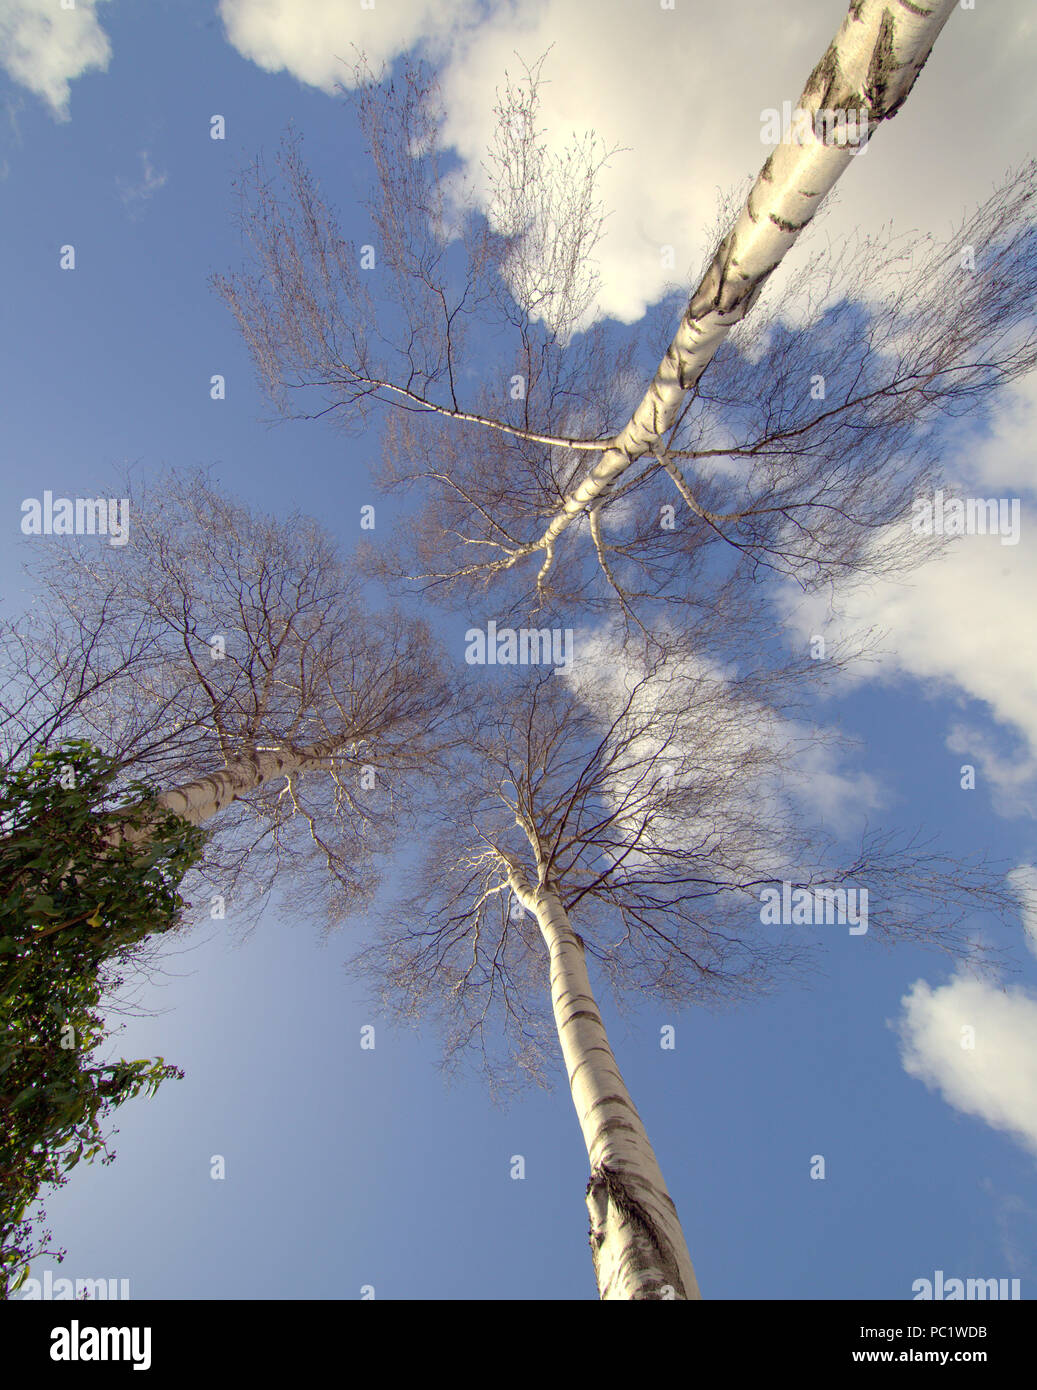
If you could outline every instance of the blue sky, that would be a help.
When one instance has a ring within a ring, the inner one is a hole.
[[[587,0],[438,11],[384,0],[361,19],[330,3],[79,2],[75,45],[45,28],[24,52],[0,17],[0,172],[4,266],[0,507],[2,614],[22,606],[21,500],[41,494],[94,495],[118,466],[207,465],[230,491],[261,507],[313,513],[351,547],[379,442],[306,423],[270,428],[246,350],[206,277],[241,264],[230,180],[293,122],[350,235],[364,241],[365,154],[344,102],[321,87],[351,40],[390,60],[430,34],[448,98],[448,131],[464,160],[488,137],[489,90],[516,48],[533,59],[554,41],[544,118],[564,132],[594,126],[632,149],[602,190],[615,215],[603,261],[603,308],[618,324],[635,322],[663,289],[637,238],[674,243],[678,266],[697,265],[716,194],[758,169],[760,109],[795,96],[842,16],[842,4],[738,5],[746,39],[700,4],[667,15],[626,5],[586,36]],[[594,1298],[583,1198],[587,1160],[565,1085],[496,1108],[477,1078],[443,1083],[436,1034],[398,1031],[379,1019],[341,963],[366,931],[358,919],[345,943],[296,918],[289,884],[244,940],[232,916],[197,931],[139,997],[154,1016],[128,1020],[117,1044],[125,1057],[162,1055],[188,1074],[119,1113],[115,1164],[80,1168],[46,1204],[68,1277],[128,1277],[134,1298],[358,1298],[366,1285],[380,1298]],[[1037,965],[1022,923],[996,937],[1015,951],[1017,975],[972,988],[938,954],[830,933],[814,980],[720,1015],[639,1007],[621,1019],[601,1000],[615,1051],[670,1186],[706,1298],[910,1298],[912,1282],[938,1269],[964,1277],[1021,1277],[1024,1299],[1037,1288]],[[877,780],[888,820],[927,828],[950,853],[990,852],[1015,867],[1037,864],[1037,649],[1033,629],[1033,382],[1023,382],[959,437],[944,463],[952,473],[1023,501],[1023,535],[1017,548],[968,537],[945,568],[920,575],[910,591],[864,594],[852,615],[888,627],[887,660],[816,711],[861,741],[847,767]],[[830,227],[915,227],[940,234],[1028,150],[1020,63],[1033,61],[1034,24],[1022,3],[1008,3],[995,24],[975,11],[953,16],[904,112],[846,176]],[[593,76],[641,36],[657,53],[667,23],[713,48],[718,72],[678,97],[689,120],[684,146],[649,140],[681,75],[669,41],[652,101],[634,76],[607,100]],[[976,1022],[983,1073],[978,1083],[956,1039],[960,1023]],[[972,113],[959,150],[935,139],[961,103]],[[16,19],[54,9],[34,0],[7,0]],[[399,504],[378,499],[380,526],[401,517]],[[959,788],[961,764],[977,765],[977,790]],[[209,399],[211,374],[226,376],[226,400]],[[208,138],[212,114],[226,116],[226,140]],[[58,268],[63,244],[76,246],[76,270]],[[660,1027],[673,1022],[677,1048],[660,1048]],[[375,1050],[360,1049],[361,1026],[374,1022]],[[813,1154],[825,1155],[826,1179],[810,1180]],[[225,1156],[226,1178],[209,1177],[213,1154]],[[514,1154],[527,1160],[524,1180],[510,1177]]]

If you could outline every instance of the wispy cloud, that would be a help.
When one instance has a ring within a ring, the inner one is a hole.
[[[988,732],[973,725],[958,724],[952,728],[946,740],[947,748],[963,758],[962,766],[970,764],[979,768],[981,778],[989,790],[993,809],[1005,817],[1037,816],[1037,752],[1030,752],[1022,740],[1002,736],[1004,732],[1000,726]],[[1000,743],[1006,744],[1007,751],[1002,751]]]
[[[1034,1267],[1029,1252],[1035,1245],[1034,1237],[1037,1233],[1037,1208],[1032,1207],[1020,1194],[996,1192],[990,1179],[986,1178],[980,1182],[981,1188],[991,1196],[995,1204],[995,1218],[1000,1238],[1002,1253],[1006,1260],[1008,1269],[1013,1276],[1029,1275]]]
[[[158,173],[152,164],[149,152],[143,149],[139,154],[142,167],[142,176],[140,180],[134,181],[118,176],[116,182],[121,200],[131,217],[140,216],[144,205],[158,189],[162,188],[168,180],[167,172]]]
[[[1008,876],[1008,881],[1020,897],[1023,925],[1028,947],[1037,956],[1037,869],[1034,865],[1026,864],[1014,869]]]

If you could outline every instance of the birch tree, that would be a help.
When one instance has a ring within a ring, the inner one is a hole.
[[[801,259],[784,295],[802,310],[798,327],[782,319],[782,298],[750,317],[773,275],[855,156],[846,139],[816,137],[825,119],[854,117],[868,143],[906,101],[954,2],[921,7],[856,0],[810,75],[798,104],[812,119],[802,141],[777,145],[745,197],[722,209],[718,238],[673,334],[674,297],[662,301],[638,334],[599,323],[579,332],[594,291],[593,250],[605,222],[593,179],[610,152],[589,136],[563,157],[551,155],[538,125],[539,64],[499,93],[497,136],[486,157],[490,204],[481,212],[443,169],[436,78],[418,63],[381,86],[361,67],[354,104],[374,166],[370,245],[348,241],[294,139],[286,143],[273,169],[258,161],[240,180],[241,220],[249,257],[245,270],[213,280],[236,317],[272,402],[289,418],[328,417],[347,431],[361,429],[376,408],[383,422],[384,485],[419,493],[418,525],[374,557],[383,574],[414,577],[430,592],[480,594],[489,585],[534,609],[573,601],[636,604],[693,593],[688,557],[709,546],[754,578],[771,568],[805,586],[897,571],[926,557],[894,528],[918,493],[940,484],[938,428],[1037,364],[1035,333],[1037,163],[1016,172],[948,238],[860,239]],[[661,359],[643,392],[633,392],[644,341]],[[974,270],[962,269],[963,247],[979,251]],[[589,583],[583,555],[595,561],[597,580]]]
[[[79,1157],[108,1151],[99,1122],[116,1105],[179,1070],[140,1062],[93,1066],[89,1055],[106,1036],[99,1008],[131,962],[139,971],[152,942],[180,925],[183,902],[174,888],[189,867],[194,888],[206,885],[211,917],[242,916],[277,884],[291,887],[295,912],[323,910],[330,926],[366,902],[376,883],[375,849],[387,851],[404,805],[435,755],[450,697],[428,629],[397,611],[373,612],[364,601],[361,580],[317,523],[298,515],[262,516],[227,498],[200,472],[169,475],[146,488],[127,483],[122,507],[127,543],[113,548],[94,537],[41,538],[28,568],[37,592],[26,614],[0,627],[2,765],[20,796],[0,839],[0,896],[4,900],[0,985],[11,1031],[2,1062],[12,1126],[5,1129],[0,1236],[0,1293],[24,1274],[50,1235],[36,1236],[40,1187],[60,1184]]]
[[[982,863],[961,864],[892,834],[868,836],[853,856],[806,829],[781,791],[811,735],[787,729],[789,662],[765,641],[766,663],[711,665],[719,615],[734,615],[739,641],[764,619],[755,582],[772,570],[807,588],[904,571],[929,552],[897,527],[917,493],[940,485],[939,428],[1037,365],[1033,315],[1037,163],[1024,165],[946,240],[868,241],[802,257],[785,291],[801,312],[793,322],[767,286],[854,156],[842,143],[814,139],[774,150],[745,196],[725,207],[700,278],[660,303],[638,333],[586,321],[593,298],[593,248],[605,222],[593,181],[609,152],[590,139],[558,161],[537,126],[539,66],[499,93],[497,140],[487,154],[490,204],[480,209],[444,168],[436,79],[424,64],[409,64],[385,85],[361,73],[354,104],[375,171],[367,241],[349,241],[294,138],[271,167],[258,160],[240,180],[246,269],[215,277],[277,411],[292,419],[326,418],[349,434],[382,423],[382,481],[418,501],[396,541],[368,557],[380,576],[416,580],[427,594],[501,617],[532,613],[566,627],[617,610],[644,648],[598,675],[523,674],[481,698],[475,674],[425,873],[377,947],[361,956],[405,1015],[439,1008],[450,1022],[448,1056],[476,1048],[495,1075],[543,1069],[548,1046],[560,1044],[591,1167],[588,1201],[598,1291],[606,1298],[698,1297],[688,1248],[648,1138],[622,1081],[592,990],[595,970],[619,999],[646,994],[681,1005],[754,991],[803,962],[800,939],[763,921],[761,892],[837,894],[862,884],[872,896],[869,936],[899,933],[969,953],[965,922],[976,907],[1015,911],[1001,880]],[[863,113],[867,141],[905,102],[953,3],[898,7],[858,0],[807,81],[798,105],[811,115]],[[982,248],[974,271],[963,274],[962,245]],[[658,367],[642,368],[646,342]]]
[[[663,631],[623,641],[618,629],[583,635],[571,668],[510,673],[508,684],[486,680],[464,717],[464,735],[442,788],[438,827],[403,905],[394,908],[380,941],[355,959],[379,981],[383,999],[405,1019],[437,1012],[447,1027],[447,1057],[456,1063],[472,1049],[495,1080],[521,1072],[538,1077],[558,1045],[590,1164],[587,1202],[595,1277],[602,1299],[697,1299],[700,1291],[676,1208],[607,1036],[591,973],[604,981],[617,1001],[649,997],[677,1008],[746,997],[805,970],[819,931],[771,921],[761,906],[772,889],[830,904],[864,891],[866,937],[937,942],[946,951],[978,958],[965,924],[979,907],[1008,917],[1018,904],[998,873],[981,859],[963,863],[902,834],[866,834],[852,853],[817,827],[811,804],[810,757],[820,735],[780,715],[767,698],[786,693],[795,669],[722,667],[702,655],[702,645]]]
[[[299,911],[322,908],[333,923],[365,900],[374,885],[373,844],[388,848],[396,815],[426,769],[447,712],[449,693],[428,628],[393,609],[373,613],[363,600],[362,581],[318,524],[297,514],[275,517],[255,513],[222,495],[203,473],[171,474],[150,487],[127,483],[131,540],[114,548],[90,536],[39,540],[30,572],[37,590],[29,611],[0,629],[0,657],[4,670],[0,728],[6,764],[60,738],[85,737],[161,791],[155,804],[197,826],[215,820],[201,869],[216,897],[244,906],[269,892],[278,875],[290,876]]]

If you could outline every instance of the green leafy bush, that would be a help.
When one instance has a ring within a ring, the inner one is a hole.
[[[41,1187],[62,1185],[74,1164],[103,1153],[102,1163],[113,1160],[101,1124],[112,1110],[143,1090],[152,1095],[163,1080],[184,1074],[161,1059],[97,1062],[93,1057],[105,1038],[101,996],[122,984],[121,970],[136,959],[146,939],[177,926],[185,905],[177,890],[186,872],[200,858],[206,833],[156,804],[154,790],[141,780],[118,786],[120,765],[84,740],[68,740],[56,748],[37,750],[26,767],[0,771],[0,1251],[0,1297],[6,1297],[24,1282],[31,1259],[49,1251],[50,1232],[36,1233],[46,1214],[38,1205]]]

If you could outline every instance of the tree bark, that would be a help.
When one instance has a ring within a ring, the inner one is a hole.
[[[351,742],[352,738],[347,736],[340,739],[328,740],[299,749],[271,750],[254,750],[237,754],[227,762],[225,767],[202,778],[164,791],[156,799],[158,808],[172,811],[196,826],[211,818],[240,796],[279,776],[325,761]],[[146,839],[146,831],[142,830],[124,838]]]
[[[554,543],[575,517],[600,498],[635,460],[654,450],[674,422],[687,392],[693,389],[732,328],[746,316],[769,277],[813,217],[824,198],[855,156],[847,149],[813,140],[808,144],[779,143],[764,164],[741,211],[689,303],[676,334],[647,391],[633,415],[551,520],[534,548],[546,550],[545,572],[550,566]],[[853,0],[839,31],[810,76],[798,104],[803,111],[866,112],[867,137],[902,106],[957,0]]]
[[[591,989],[582,940],[573,929],[556,888],[546,885],[533,893],[517,861],[508,856],[510,884],[524,906],[534,913],[549,953],[552,1003],[571,1093],[591,1165],[586,1199],[590,1218],[590,1247],[601,1300],[698,1299],[702,1298],[676,1210],[642,1122],[621,1076]]]
[[[285,751],[256,751],[235,756],[223,769],[191,782],[165,791],[156,800],[160,807],[173,811],[196,826],[211,818],[241,795],[276,777],[296,770],[306,759],[304,755]]]
[[[352,740],[344,738],[326,741],[296,750],[254,750],[237,754],[221,769],[202,778],[164,791],[156,797],[156,809],[173,811],[191,824],[198,825],[211,818],[240,796],[277,777],[306,766],[318,764],[332,756]],[[103,839],[113,848],[123,844],[137,845],[147,843],[151,833],[146,825],[128,830],[116,826]],[[75,920],[51,926],[35,934],[38,939],[83,921],[90,914],[84,914]],[[60,882],[64,884],[73,861],[70,861]]]

